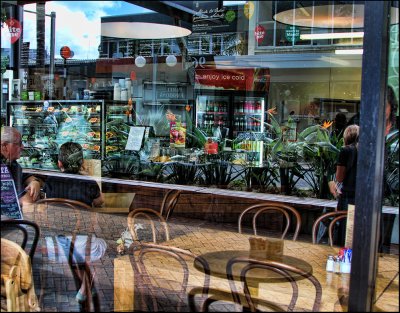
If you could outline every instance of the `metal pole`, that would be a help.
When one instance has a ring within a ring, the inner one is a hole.
[[[64,59],[64,61],[63,65],[64,63],[63,74],[64,78],[63,87],[63,99],[66,100],[67,92],[66,82],[67,78],[67,74],[66,61],[67,61],[65,57]]]
[[[54,87],[54,72],[55,52],[55,28],[56,14],[55,12],[51,12],[51,25],[50,34],[51,38],[50,43],[50,54],[49,75],[49,99],[53,99]]]
[[[382,201],[384,162],[385,128],[385,94],[387,82],[388,48],[389,41],[388,34],[390,1],[365,1],[364,18],[364,30],[365,34],[363,48],[360,120],[360,130],[357,167],[355,210],[354,225],[353,254],[350,278],[348,312],[369,312],[373,310],[377,270],[378,243],[379,243]]]

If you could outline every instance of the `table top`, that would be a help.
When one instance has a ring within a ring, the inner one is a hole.
[[[319,245],[300,241],[284,240],[284,245],[283,254],[289,260],[300,260],[312,267],[312,273],[321,284],[322,288],[322,294],[321,311],[345,311],[348,309],[340,304],[339,299],[344,292],[348,292],[350,278],[350,274],[329,272],[326,271],[326,260],[329,255],[338,255],[339,251],[339,247],[332,247],[328,245]],[[225,259],[229,258],[231,251],[239,250],[248,255],[250,249],[249,238],[254,236],[227,231],[223,231],[212,229],[200,229],[197,231],[183,236],[177,237],[169,241],[161,244],[186,249],[199,256],[206,257],[212,264],[214,257],[218,256]],[[381,255],[378,259],[378,271],[376,287],[376,297],[379,298],[375,305],[385,311],[395,311],[399,308],[398,289],[398,276],[391,285],[390,288],[386,288],[390,282],[395,277],[398,272],[399,262],[399,257],[394,255]],[[309,285],[305,285],[305,280],[298,281],[300,293],[299,294],[299,300],[306,309],[311,309],[311,295],[314,291]],[[223,277],[223,267],[218,270],[211,265],[210,268],[214,273],[210,273],[214,279],[211,286],[224,289],[229,291],[229,287],[226,277],[226,273]],[[260,286],[260,295],[265,289],[269,293],[274,292],[274,288],[267,282],[263,282]],[[282,291],[277,291],[276,296],[282,295]],[[237,253],[232,251],[232,255]]]
[[[200,257],[207,262],[210,270],[210,274],[222,278],[226,278],[226,266],[229,260],[235,257],[248,257],[263,261],[268,260],[282,263],[299,268],[308,274],[312,274],[313,268],[309,263],[301,259],[292,256],[280,255],[266,255],[265,251],[253,250],[254,251],[244,250],[224,250],[222,251],[216,251],[203,254]],[[285,281],[284,277],[272,271],[253,269],[246,274],[246,279],[256,283],[269,282],[278,282]],[[240,273],[245,264],[238,265],[233,267],[233,278],[240,281],[241,277]],[[196,258],[194,262],[194,267],[201,271],[204,269],[202,265]],[[290,273],[295,280],[305,278],[294,273]]]

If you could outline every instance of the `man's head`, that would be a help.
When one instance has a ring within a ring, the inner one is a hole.
[[[15,128],[8,126],[3,126],[1,129],[1,152],[2,156],[10,162],[14,161],[20,158],[20,156],[23,146],[20,132]]]
[[[385,120],[386,128],[385,135],[388,135],[392,127],[395,123],[397,107],[398,105],[396,97],[392,87],[388,86],[387,90],[386,99],[387,103],[385,111]]]
[[[75,173],[73,174],[79,173],[83,163],[83,150],[81,145],[77,143],[71,142],[67,142],[61,145],[58,157],[58,165],[63,172],[71,173]]]

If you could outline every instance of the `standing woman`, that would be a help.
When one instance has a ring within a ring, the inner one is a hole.
[[[356,178],[357,168],[357,152],[359,133],[359,125],[349,125],[344,131],[343,137],[344,141],[344,146],[341,148],[336,166],[336,173],[334,181],[329,182],[329,187],[330,191],[338,201],[337,210],[343,210],[347,211],[349,204],[355,205]],[[346,221],[344,221],[339,225],[338,229],[336,241],[340,246],[344,245],[346,230]]]
[[[344,141],[344,145],[340,151],[336,168],[336,176],[335,180],[329,183],[330,191],[338,200],[337,210],[347,210],[348,204],[355,204],[355,190],[357,166],[357,150],[359,134],[359,125],[349,125],[345,130],[343,135]]]

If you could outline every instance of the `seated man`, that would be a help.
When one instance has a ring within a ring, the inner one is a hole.
[[[22,143],[22,138],[20,133],[16,128],[8,126],[3,126],[1,129],[1,149],[0,162],[8,167],[15,184],[16,191],[20,198],[20,204],[31,203],[37,200],[40,195],[40,189],[43,183],[41,180],[30,174],[24,174],[22,169],[17,161],[20,157],[22,151],[24,147]],[[27,194],[23,194],[25,190]]]
[[[104,202],[103,196],[97,183],[93,180],[75,179],[59,177],[50,177],[46,180],[44,189],[47,198],[63,198],[80,201],[91,206],[101,206]],[[83,151],[80,144],[72,142],[68,142],[61,145],[58,157],[58,167],[60,168],[61,172],[75,174],[81,174],[83,162]]]

